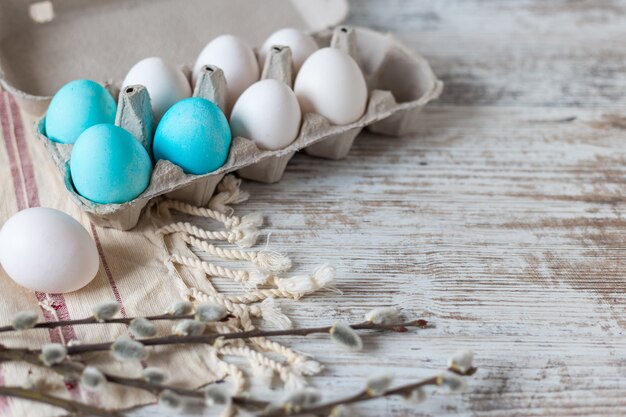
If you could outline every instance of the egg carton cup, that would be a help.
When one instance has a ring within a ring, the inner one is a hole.
[[[303,150],[308,155],[330,159],[344,159],[358,134],[365,128],[377,133],[395,136],[402,135],[415,131],[419,124],[418,115],[425,105],[439,96],[443,87],[426,60],[420,55],[406,47],[391,35],[363,28],[340,27],[312,34],[321,48],[331,46],[341,49],[355,58],[365,75],[369,91],[366,113],[356,122],[341,126],[332,125],[327,119],[316,113],[305,113],[299,135],[293,143],[282,149],[273,151],[259,149],[250,139],[234,137],[226,164],[217,170],[204,175],[187,175],[179,167],[164,159],[156,162],[148,188],[137,198],[124,204],[96,204],[78,194],[72,182],[69,167],[72,146],[51,141],[45,134],[44,116],[35,123],[36,136],[47,150],[63,178],[71,199],[99,226],[127,230],[136,226],[143,210],[153,198],[163,196],[201,206],[206,206],[225,173],[237,172],[242,178],[268,183],[279,182],[290,160],[296,152]],[[138,85],[125,88],[119,94],[116,124],[128,130],[149,150],[156,125],[150,106],[149,96],[145,88]],[[194,89],[194,96],[208,99],[224,110],[227,86],[223,73],[218,67],[204,66]],[[272,47],[261,77],[277,79],[293,86],[293,67],[289,48],[278,45]],[[114,94],[118,93],[115,84],[111,83],[105,86]]]

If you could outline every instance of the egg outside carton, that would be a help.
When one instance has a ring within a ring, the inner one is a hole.
[[[311,113],[304,115],[299,135],[293,143],[281,150],[271,151],[259,149],[251,140],[240,137],[233,138],[229,156],[225,164],[216,171],[203,175],[187,175],[179,167],[168,161],[160,160],[155,165],[149,187],[138,198],[123,204],[96,204],[79,195],[72,184],[69,166],[72,145],[56,143],[45,137],[44,116],[35,123],[36,136],[44,145],[64,179],[71,198],[99,226],[127,230],[136,226],[143,210],[152,199],[162,196],[200,206],[207,204],[224,175],[235,171],[243,178],[268,183],[278,182],[282,177],[289,161],[297,151],[303,150],[308,155],[330,159],[342,159],[346,157],[357,135],[366,127],[372,132],[392,136],[401,136],[416,130],[419,123],[418,115],[426,104],[440,95],[444,84],[436,76],[425,58],[405,46],[393,36],[368,29],[342,26],[335,29],[312,33],[320,47],[330,46],[339,48],[353,57],[363,71],[368,85],[369,97],[365,114],[356,122],[341,126],[333,125],[319,114]],[[138,85],[125,88],[119,95],[116,125],[128,130],[149,149],[156,124],[151,109],[148,93],[144,87]],[[205,65],[192,95],[210,100],[225,109],[226,82],[221,69]],[[293,74],[290,49],[284,46],[272,47],[261,78],[274,78],[293,85]],[[110,82],[106,87],[115,94],[115,86]]]

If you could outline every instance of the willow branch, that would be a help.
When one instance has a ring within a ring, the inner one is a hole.
[[[67,326],[72,326],[92,324],[113,324],[115,323],[128,325],[133,320],[138,317],[117,318],[101,321],[97,320],[94,316],[89,318],[69,320],[65,320],[46,322],[38,322],[31,328],[39,328],[50,329]],[[194,314],[176,316],[171,314],[162,314],[160,315],[148,316],[143,318],[152,321],[161,321],[168,320],[173,321],[187,319],[194,319]],[[12,325],[0,326],[0,333],[15,331],[26,331],[24,330],[16,330]],[[222,320],[227,320],[233,316],[229,315]]]
[[[255,330],[240,332],[204,334],[192,336],[170,336],[140,339],[136,340],[146,346],[155,346],[189,344],[213,344],[219,339],[223,340],[248,339],[262,337],[293,336],[305,336],[313,334],[320,334],[327,333],[331,330],[332,326],[326,326],[324,327],[290,329],[267,331]],[[403,331],[409,328],[427,328],[429,323],[425,320],[415,320],[409,322],[394,324],[376,324],[368,322],[352,325],[350,327],[355,330],[386,330]],[[80,354],[89,352],[108,351],[114,342],[103,342],[105,343],[85,344],[66,347],[68,354]],[[34,350],[33,353],[39,353],[39,351]]]
[[[5,361],[22,361],[32,365],[51,370],[62,376],[78,380],[80,378],[85,366],[80,363],[67,360],[59,364],[48,366],[44,365],[35,353],[26,349],[6,349],[0,348],[0,362]],[[128,387],[136,388],[157,395],[166,390],[172,391],[182,396],[193,398],[204,399],[204,393],[197,390],[183,388],[162,384],[153,384],[141,378],[129,378],[103,372],[104,376],[108,382]],[[238,397],[233,397],[233,403],[240,405],[245,405],[260,408],[266,407],[268,403],[264,401]]]
[[[102,417],[123,417],[119,413],[95,407],[82,403],[47,394],[36,390],[10,386],[0,386],[0,396],[10,397],[23,399],[50,405],[61,408],[73,414],[80,414],[97,416]]]
[[[377,395],[373,395],[365,389],[351,396],[333,401],[309,407],[289,408],[283,408],[272,410],[262,414],[263,417],[280,417],[304,415],[328,415],[336,406],[346,405],[378,399],[393,396],[405,396],[411,394],[412,392],[425,386],[434,385],[439,385],[439,378],[435,376],[417,382],[387,390],[381,394]],[[450,368],[449,371],[464,376],[468,376],[472,375],[476,372],[477,368],[472,368],[466,372],[462,373]]]
[[[204,399],[205,397],[203,392],[196,390],[183,388],[167,385],[152,384],[142,379],[128,378],[112,375],[107,373],[103,373],[108,382],[125,386],[132,387],[153,393],[153,394],[157,395],[166,390],[174,392],[182,396],[191,398]],[[234,404],[259,408],[263,408],[267,407],[269,403],[265,401],[242,397],[234,396],[232,400]]]
[[[362,402],[394,395],[401,395],[428,385],[437,385],[437,377],[432,377],[416,383],[399,387],[379,395],[372,396],[365,390],[362,391],[349,397],[325,403],[310,407],[305,407],[287,410],[283,408],[271,411],[267,413],[263,413],[262,416],[267,417],[280,417],[304,415],[321,415],[324,413],[329,414],[336,406],[353,404],[358,402]]]

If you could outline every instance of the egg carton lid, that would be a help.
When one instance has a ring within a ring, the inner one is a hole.
[[[193,62],[204,45],[215,36],[228,33],[241,37],[253,46],[276,30],[285,26],[314,31],[334,26],[344,20],[348,11],[347,0],[265,0],[261,1],[239,0],[111,0],[86,1],[82,0],[46,0],[31,2],[20,0],[1,0],[0,5],[0,86],[15,96],[23,109],[37,116],[44,113],[54,92],[70,80],[86,78],[105,83],[110,79],[122,79],[126,71],[137,61],[150,56],[158,56],[175,64]]]

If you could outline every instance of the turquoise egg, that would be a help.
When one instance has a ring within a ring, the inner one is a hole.
[[[165,113],[157,127],[153,142],[153,153],[156,160],[162,159],[167,160],[181,167],[185,173],[190,174],[201,175],[214,171],[224,165],[228,156],[232,139],[229,124],[223,112],[214,104],[206,99],[198,98],[187,98],[176,103]]]
[[[56,142],[68,144],[73,144],[84,131],[92,126],[103,123],[114,123],[116,114],[116,102],[109,92],[98,83],[88,80],[75,80],[65,85],[54,95],[48,109],[45,119],[45,128],[47,137]]]
[[[89,128],[80,135],[73,147],[70,160],[70,167],[71,177],[75,188],[80,195],[96,203],[105,204],[118,203],[125,203],[139,196],[149,186],[152,169],[152,163],[147,151],[135,137],[126,130],[111,124],[100,124]]]

